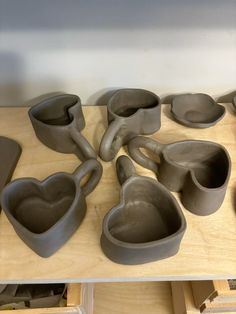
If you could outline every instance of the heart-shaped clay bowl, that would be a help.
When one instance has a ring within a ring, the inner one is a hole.
[[[171,111],[176,121],[186,126],[194,128],[206,128],[214,125],[224,117],[225,113],[225,108],[221,105],[217,104],[209,95],[200,93],[195,94],[186,94],[175,96],[172,101],[171,107]]]
[[[4,211],[19,237],[34,251],[39,255],[43,257],[47,257],[51,255],[65,243],[77,229],[81,223],[86,213],[86,203],[85,196],[94,189],[101,177],[102,173],[102,168],[99,162],[94,159],[90,159],[77,168],[74,174],[62,173],[57,173],[50,176],[41,182],[33,178],[26,178],[18,179],[7,185],[3,191],[2,196],[2,206]],[[91,172],[90,178],[84,186],[80,188],[80,180],[90,172]]]
[[[170,192],[161,184],[157,181],[151,178],[136,175],[132,169],[131,162],[126,156],[120,156],[117,161],[118,174],[121,183],[123,182],[120,196],[121,202],[109,211],[105,217],[103,223],[103,230],[101,238],[101,245],[104,252],[113,262],[124,264],[140,264],[158,260],[169,257],[177,253],[179,249],[180,243],[186,229],[186,222],[181,210],[177,202]]]

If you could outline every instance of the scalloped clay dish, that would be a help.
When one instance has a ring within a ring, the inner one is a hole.
[[[172,101],[171,108],[171,112],[174,117],[176,121],[186,126],[194,128],[207,128],[214,125],[223,118],[225,112],[225,108],[221,105],[217,104],[209,95],[200,93],[195,94],[186,94],[175,96]]]

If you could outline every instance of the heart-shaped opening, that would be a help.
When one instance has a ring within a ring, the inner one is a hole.
[[[113,112],[117,115],[123,117],[128,117],[134,114],[140,109],[147,109],[156,107],[158,104],[158,98],[153,94],[149,92],[141,90],[136,90],[129,89],[125,90],[122,90],[115,93],[112,97],[110,103],[110,107]]]
[[[111,235],[118,240],[128,243],[145,243],[163,239],[176,233],[182,227],[182,221],[172,197],[164,190],[164,187],[158,187],[156,182],[144,177],[134,177],[129,180],[129,182],[123,186],[123,190],[124,206],[120,205],[115,209],[110,217],[108,224],[108,229]]]
[[[226,181],[228,176],[229,170],[229,160],[224,150],[220,146],[207,143],[190,141],[183,142],[178,142],[173,144],[167,145],[165,150],[165,154],[171,162],[184,167],[188,168],[192,170],[195,176],[197,181],[204,187],[209,188],[217,188],[222,186]]]
[[[14,193],[11,194],[8,199],[8,206],[10,213],[19,223],[32,232],[38,234],[42,233],[48,230],[60,220],[65,215],[75,199],[76,187],[72,178],[59,174],[48,178],[47,181],[42,182],[42,183],[35,180],[26,179],[20,182],[15,182],[14,187]]]
[[[44,123],[50,125],[67,125],[71,123],[73,119],[73,118],[69,113],[68,111],[70,107],[74,106],[77,102],[78,101],[78,97],[74,95],[59,95],[46,100],[39,105],[32,109],[33,114],[35,118]]]

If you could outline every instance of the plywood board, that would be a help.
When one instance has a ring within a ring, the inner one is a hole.
[[[182,126],[173,121],[169,115],[168,106],[163,106],[161,129],[152,136],[165,144],[176,140],[193,139],[211,140],[223,144],[229,151],[232,161],[232,174],[224,203],[220,209],[213,215],[206,217],[195,216],[183,208],[184,214],[187,220],[187,231],[182,241],[179,253],[175,256],[164,260],[136,266],[126,266],[113,263],[104,255],[100,247],[101,228],[104,215],[119,201],[119,194],[120,188],[116,177],[114,162],[103,162],[104,173],[101,182],[94,192],[87,197],[88,208],[86,217],[78,230],[66,244],[50,258],[45,259],[38,256],[19,239],[3,212],[0,216],[0,282],[89,282],[112,281],[179,280],[223,279],[236,278],[236,216],[235,212],[236,204],[236,114],[228,109],[224,118],[214,127],[207,129],[193,129]],[[74,156],[55,152],[44,146],[36,137],[27,114],[27,108],[0,108],[0,134],[15,139],[21,144],[23,151],[17,167],[14,174],[14,178],[30,176],[42,179],[55,172],[60,171],[72,172],[81,162]],[[86,120],[86,127],[83,132],[97,151],[103,133],[107,124],[105,107],[83,107]],[[137,173],[154,177],[153,173],[137,165]],[[121,149],[120,154],[126,151]]]

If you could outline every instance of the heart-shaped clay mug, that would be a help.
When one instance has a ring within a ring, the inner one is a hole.
[[[56,173],[50,176],[43,181],[40,181],[34,178],[22,178],[14,180],[5,187],[2,193],[1,203],[4,211],[19,237],[34,251],[39,255],[43,257],[48,257],[60,248],[72,235],[77,229],[81,223],[86,213],[87,206],[85,197],[97,186],[102,174],[102,166],[96,159],[90,159],[81,164],[72,174],[62,172]],[[80,186],[82,178],[90,173],[89,180],[82,186]]]
[[[58,152],[67,153],[73,153],[77,155],[79,159],[83,161],[92,158],[96,158],[96,153],[90,144],[80,132],[85,126],[85,122],[82,110],[80,98],[76,95],[66,94],[61,94],[46,99],[32,107],[29,111],[29,116],[33,126],[36,135],[40,141],[50,148]]]
[[[181,192],[181,201],[186,208],[193,213],[199,215],[208,215],[214,213],[221,205],[224,199],[231,171],[231,162],[230,157],[226,149],[222,146],[214,142],[197,140],[190,140],[180,141],[169,144],[162,144],[153,139],[139,136],[131,140],[128,145],[129,154],[135,161],[144,167],[155,172],[159,181],[167,187],[170,191]],[[151,151],[161,159],[159,164],[141,152],[140,148],[144,148]]]
[[[117,160],[117,173],[121,186],[120,203],[109,211],[104,218],[101,239],[101,246],[106,256],[114,262],[122,264],[140,264],[158,260],[169,257],[177,253],[183,236],[186,229],[186,221],[182,213],[180,206],[172,194],[161,184],[156,180],[152,178],[137,175],[130,159],[126,156],[120,156]]]
[[[160,129],[161,121],[160,123],[161,110],[160,112],[161,106],[159,97],[153,93],[149,91],[141,89],[120,89],[115,92],[108,101],[107,108],[107,113],[109,126],[108,127],[104,134],[100,144],[99,153],[100,157],[105,161],[109,161],[114,159],[122,145],[124,145],[132,138],[140,134],[152,134]]]

